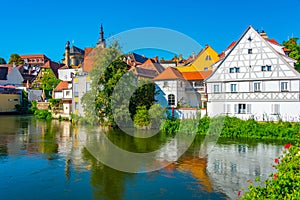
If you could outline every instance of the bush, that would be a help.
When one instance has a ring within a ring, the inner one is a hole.
[[[45,119],[47,120],[52,119],[52,113],[47,110],[36,110],[34,113],[35,117],[38,119]]]
[[[277,172],[270,175],[270,178],[263,182],[258,179],[256,181],[260,184],[257,186],[255,186],[251,183],[249,187],[249,191],[243,195],[242,199],[300,199],[300,148],[299,144],[293,145],[287,144],[284,151],[282,156],[279,159],[277,158],[274,159],[275,164],[274,166],[277,170]]]

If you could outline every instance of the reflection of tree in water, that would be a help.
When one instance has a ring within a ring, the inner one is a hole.
[[[41,152],[45,154],[53,154],[58,153],[58,145],[56,139],[56,133],[58,133],[60,131],[58,126],[53,125],[51,122],[52,121],[49,121],[42,124],[41,125],[42,129],[42,133],[41,135],[42,139],[41,146]],[[51,157],[48,158],[51,159]]]
[[[93,157],[90,153],[85,147],[82,152],[83,158],[85,160],[90,163],[91,163],[92,166],[91,171],[91,177],[90,182],[91,184],[94,188],[93,192],[95,200],[96,199],[103,199],[116,200],[123,199],[124,196],[125,184],[126,179],[131,178],[135,176],[134,174],[130,174],[118,171],[104,165]]]

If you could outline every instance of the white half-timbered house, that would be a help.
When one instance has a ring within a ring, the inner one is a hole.
[[[243,119],[253,118],[259,121],[276,120],[281,119],[285,121],[300,121],[300,74],[294,68],[294,60],[286,56],[282,46],[273,43],[253,29],[250,25],[236,43],[219,63],[212,75],[206,79],[208,99],[207,107],[208,115],[211,116],[225,115],[236,116]]]

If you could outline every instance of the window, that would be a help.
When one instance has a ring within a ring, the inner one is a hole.
[[[238,67],[231,67],[233,68],[229,68],[229,73],[239,73],[240,72],[240,68]]]
[[[212,60],[211,56],[209,55],[207,55],[205,59],[206,61],[211,60]]]
[[[77,97],[78,97],[78,83],[75,83],[74,86],[74,96]]]
[[[169,82],[165,81],[163,87],[168,87],[168,83]]]
[[[266,66],[261,66],[261,71],[266,71]]]
[[[254,82],[254,92],[258,92],[261,91],[261,82]]]
[[[70,96],[70,91],[66,91],[66,96]]]
[[[271,110],[272,114],[279,114],[280,112],[280,104],[272,104],[271,106]]]
[[[181,80],[180,82],[180,86],[182,89],[183,85],[183,82]]]
[[[264,66],[261,66],[261,71],[272,71],[272,66],[268,65]]]
[[[170,94],[169,96],[168,94],[168,105],[173,106],[171,105],[175,105],[175,95],[174,94]]]
[[[269,65],[265,66],[267,67],[267,71],[271,71],[272,67]]]
[[[220,91],[220,85],[218,84],[214,84],[213,87],[213,92],[215,93],[219,93]]]
[[[86,82],[86,91],[90,91],[91,87],[90,86],[90,82]]]
[[[252,54],[252,49],[248,49],[248,54]]]
[[[205,66],[204,71],[208,71],[208,67],[206,67]]]
[[[240,114],[245,114],[246,112],[246,104],[235,104],[235,113]]]
[[[230,91],[233,93],[237,92],[237,84],[230,84]]]
[[[288,82],[281,82],[281,91],[288,91]]]
[[[78,107],[78,102],[75,102],[75,108],[77,111]]]

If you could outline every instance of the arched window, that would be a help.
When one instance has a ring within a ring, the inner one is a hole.
[[[171,105],[175,105],[175,95],[174,94],[170,94],[169,96],[168,94],[168,105],[171,106]]]

